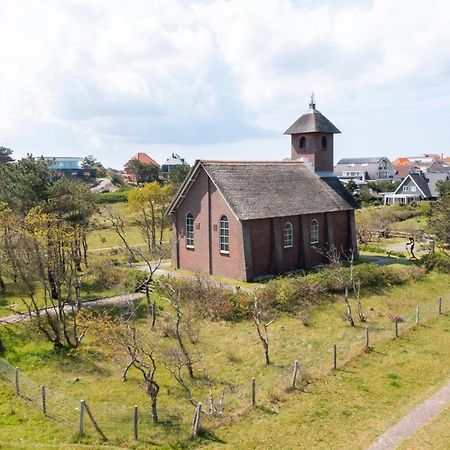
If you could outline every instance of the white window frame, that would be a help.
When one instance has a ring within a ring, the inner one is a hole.
[[[188,212],[186,215],[185,219],[186,231],[186,248],[194,249],[195,245],[194,234],[194,217],[192,213]]]
[[[319,223],[317,219],[313,219],[311,222],[310,237],[310,242],[311,244],[315,244],[319,243]]]
[[[220,253],[225,254],[229,254],[229,221],[227,216],[223,214],[220,218],[219,225],[219,243]]]
[[[403,192],[409,192],[409,187],[410,186],[407,185],[403,186]]]
[[[412,192],[416,192],[417,191],[416,186],[412,185],[411,187],[410,185],[410,191]]]
[[[283,230],[283,240],[284,248],[292,248],[293,246],[293,227],[292,223],[288,222],[286,222],[286,223]]]

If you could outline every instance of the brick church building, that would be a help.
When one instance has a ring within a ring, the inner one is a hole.
[[[325,262],[324,254],[332,247],[344,252],[357,249],[354,210],[357,206],[353,198],[333,173],[333,137],[339,130],[315,108],[315,104],[311,102],[309,111],[292,124],[285,133],[291,135],[291,160],[270,162],[258,161],[214,161],[198,160],[170,205],[168,213],[172,215],[174,247],[172,261],[174,267],[207,274],[248,281],[269,275],[281,274],[300,269],[307,269]]]

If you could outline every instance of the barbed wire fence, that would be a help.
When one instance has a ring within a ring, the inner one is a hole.
[[[286,400],[290,392],[302,388],[313,380],[319,379],[345,366],[363,351],[368,352],[382,343],[399,338],[404,333],[427,322],[438,319],[440,315],[447,314],[449,300],[440,297],[424,301],[413,310],[409,310],[399,315],[372,312],[373,317],[378,316],[378,320],[372,320],[368,316],[368,321],[355,328],[350,340],[348,336],[335,339],[331,335],[326,342],[305,342],[305,350],[299,355],[293,355],[292,361],[279,365],[275,378],[263,375],[253,377],[244,382],[241,375],[234,383],[227,380],[220,380],[206,392],[201,393],[201,401],[194,410],[193,406],[182,408],[175,405],[171,411],[166,404],[162,413],[173,418],[178,415],[179,419],[176,426],[185,432],[197,436],[202,425],[209,427],[218,426],[225,418],[239,416],[258,406],[269,406],[275,402]],[[144,399],[137,405],[118,404],[112,395],[109,402],[91,402],[87,399],[77,400],[62,392],[37,383],[19,369],[0,359],[0,380],[24,401],[39,409],[47,418],[62,423],[71,435],[76,433],[83,435],[92,432],[98,433],[101,439],[130,440],[152,439],[158,431],[152,426],[149,406]]]

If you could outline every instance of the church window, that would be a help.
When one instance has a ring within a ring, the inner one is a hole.
[[[313,219],[311,223],[311,230],[310,243],[313,244],[317,244],[319,241],[319,224],[317,220],[315,219]]]
[[[306,138],[307,137],[303,136],[300,138],[299,147],[300,148],[305,148],[306,146]]]
[[[284,238],[284,248],[289,248],[293,247],[293,227],[291,223],[287,222],[284,227],[284,234],[283,232]]]
[[[322,136],[321,142],[322,144],[322,149],[327,149],[327,140],[326,136]]]
[[[226,215],[222,215],[220,219],[220,252],[223,253],[229,253],[229,224],[228,219]]]
[[[188,212],[186,216],[186,247],[190,248],[194,248],[194,218],[192,213]]]

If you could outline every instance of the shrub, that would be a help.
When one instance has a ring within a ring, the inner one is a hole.
[[[139,285],[145,279],[146,273],[142,271],[133,269],[125,269],[116,266],[113,261],[104,261],[92,263],[87,274],[90,284],[102,290],[115,288],[123,290],[127,292],[134,292]]]
[[[434,252],[432,252],[423,256],[420,261],[421,264],[427,272],[434,270],[444,273],[450,273],[450,257],[446,256],[446,255]]]
[[[128,202],[128,197],[130,190],[131,189],[120,189],[117,191],[98,194],[99,196],[99,202],[102,203],[113,203]]]

